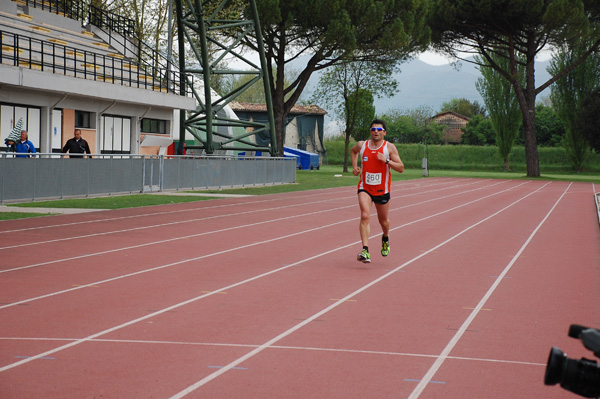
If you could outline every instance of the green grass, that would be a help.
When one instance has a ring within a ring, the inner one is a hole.
[[[250,195],[259,195],[299,191],[348,186],[356,186],[358,183],[358,177],[354,176],[351,172],[342,172],[344,168],[340,165],[324,165],[318,170],[298,170],[296,174],[296,184],[279,185],[260,187],[252,187],[204,191],[202,192],[213,193],[237,194]],[[408,172],[401,175],[395,174],[393,179],[411,179],[420,177],[417,173]]]
[[[546,173],[537,178],[527,177],[525,172],[501,172],[479,171],[466,171],[444,170],[430,170],[429,177],[457,177],[470,178],[475,177],[480,178],[503,179],[537,180],[551,180],[562,181],[585,182],[600,184],[600,175],[593,173],[581,173],[577,174],[563,173]]]
[[[37,213],[15,212],[0,212],[0,221],[5,220],[12,220],[28,218],[45,216],[49,216],[53,214],[41,213]]]
[[[10,205],[10,206],[27,207],[62,208],[91,209],[120,209],[124,208],[148,206],[169,204],[198,201],[210,199],[214,199],[215,197],[176,196],[162,195],[137,194],[129,195],[105,197],[76,199],[67,199],[51,201],[44,201],[30,202]]]
[[[350,172],[342,172],[343,167],[339,165],[323,165],[320,170],[305,170],[297,171],[295,184],[276,185],[201,191],[205,193],[260,195],[338,187],[356,186],[359,179]],[[98,209],[117,209],[198,201],[212,199],[217,197],[180,196],[141,194],[92,198],[32,202],[10,205],[22,207],[73,208]],[[523,172],[444,170],[433,169],[429,171],[429,177],[449,177],[507,179],[517,179],[532,180]],[[592,182],[600,185],[600,175],[593,173],[581,173],[577,174],[569,173],[548,173],[541,176],[538,180],[557,180],[581,182]],[[415,168],[408,168],[401,174],[393,173],[394,181],[423,178],[421,169]],[[42,216],[43,214],[30,213],[0,212],[0,220]]]
[[[499,154],[497,147],[493,146],[443,145],[430,145],[426,147],[421,144],[395,144],[406,167],[420,169],[422,157],[428,157],[430,168],[435,170],[464,171],[474,171],[503,172],[504,163]],[[583,173],[574,173],[565,149],[561,147],[539,147],[538,151],[541,174],[594,175],[600,174],[600,154],[591,152],[588,155],[583,165]],[[330,164],[342,164],[344,154],[344,142],[337,140],[328,140],[324,143],[327,150],[327,157]],[[510,168],[514,171],[526,174],[526,165],[525,150],[523,146],[513,146],[509,158]]]

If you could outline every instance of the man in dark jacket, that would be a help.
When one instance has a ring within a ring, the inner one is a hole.
[[[70,153],[70,158],[78,158],[83,157],[83,153],[91,154],[89,146],[86,140],[81,137],[81,129],[75,129],[74,134],[74,138],[69,139],[66,143],[62,150],[63,153]],[[91,158],[91,155],[88,157]]]

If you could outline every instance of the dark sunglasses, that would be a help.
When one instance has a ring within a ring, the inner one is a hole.
[[[369,130],[372,131],[382,131],[385,130],[381,127],[373,127]]]

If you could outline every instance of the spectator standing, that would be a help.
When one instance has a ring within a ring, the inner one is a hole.
[[[22,130],[20,134],[20,139],[14,143],[14,152],[17,154],[16,157],[21,158],[26,158],[31,157],[30,153],[36,153],[36,149],[32,142],[28,140],[28,134],[26,130]]]
[[[74,137],[68,140],[62,150],[62,153],[69,153],[71,158],[82,158],[84,153],[88,154],[89,158],[91,158],[91,151],[88,144],[86,140],[81,137],[81,129],[75,129],[74,133]]]

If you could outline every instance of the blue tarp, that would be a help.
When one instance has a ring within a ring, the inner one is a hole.
[[[300,169],[319,169],[319,155],[317,154],[302,150],[289,147],[284,147],[284,153],[286,152],[295,155],[299,156],[300,162]]]

